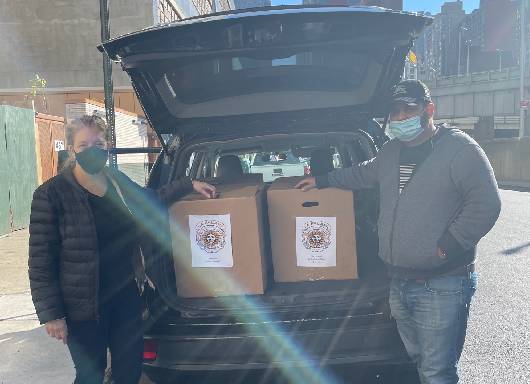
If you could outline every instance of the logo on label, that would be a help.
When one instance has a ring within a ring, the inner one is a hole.
[[[204,220],[196,225],[196,242],[200,249],[208,253],[217,253],[225,247],[226,243],[226,229],[225,224],[220,221],[216,220]]]
[[[311,251],[316,252],[322,252],[330,247],[332,240],[332,233],[331,226],[327,223],[320,221],[309,221],[304,224],[302,232],[302,243],[305,248]]]

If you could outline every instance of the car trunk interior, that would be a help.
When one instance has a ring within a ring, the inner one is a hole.
[[[179,311],[179,316],[188,317],[250,316],[254,314],[271,313],[278,315],[305,317],[316,316],[320,313],[351,313],[353,306],[358,313],[367,311],[373,313],[376,307],[387,294],[388,281],[384,266],[377,256],[378,247],[376,226],[378,201],[376,190],[363,190],[354,192],[358,266],[359,279],[336,281],[313,281],[280,283],[274,282],[272,270],[270,242],[266,248],[268,285],[265,294],[248,296],[231,296],[212,298],[179,298],[173,284],[172,292],[163,292],[164,300],[168,307]],[[192,178],[207,179],[215,184],[215,159],[226,154],[236,155],[246,153],[256,153],[280,151],[290,151],[301,158],[316,148],[334,148],[340,158],[340,167],[347,167],[373,157],[375,150],[372,140],[362,131],[352,129],[351,132],[298,134],[281,134],[232,139],[220,138],[213,140],[194,142],[184,145],[176,151],[168,176],[170,180],[186,174]],[[165,290],[163,283],[158,290]],[[166,270],[166,275],[172,272]]]

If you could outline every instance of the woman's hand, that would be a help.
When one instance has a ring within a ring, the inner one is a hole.
[[[45,328],[49,336],[63,341],[63,345],[67,343],[68,331],[65,319],[57,319],[48,322],[45,324]]]
[[[199,181],[194,180],[193,182],[192,180],[193,188],[196,192],[201,194],[207,198],[215,198],[216,196],[216,188],[213,186],[207,183]]]

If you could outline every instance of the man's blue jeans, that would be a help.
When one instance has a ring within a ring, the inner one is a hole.
[[[457,364],[462,351],[466,332],[470,303],[476,288],[476,275],[473,271],[469,276],[445,276],[432,278],[424,281],[394,278],[391,283],[390,294],[390,304],[392,315],[396,320],[401,338],[409,355],[416,364],[422,384],[458,384]]]

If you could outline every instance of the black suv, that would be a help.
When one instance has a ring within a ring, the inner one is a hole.
[[[273,7],[209,15],[151,28],[106,42],[100,47],[128,73],[148,120],[163,142],[163,149],[150,175],[149,186],[160,186],[186,174],[194,178],[215,178],[217,161],[221,156],[234,155],[247,160],[257,153],[290,151],[301,159],[308,159],[313,151],[324,148],[332,154],[334,167],[347,167],[373,157],[382,138],[374,130],[374,119],[384,119],[387,114],[386,100],[391,88],[402,76],[405,60],[414,40],[431,19],[411,13],[397,12],[375,7],[302,7]],[[156,289],[145,294],[149,311],[145,336],[145,371],[154,382],[169,382],[175,378],[212,376],[215,382],[243,382],[335,383],[343,381],[352,382],[351,367],[377,365],[393,367],[411,367],[388,307],[388,279],[381,261],[377,258],[377,190],[355,192],[356,227],[359,279],[348,281],[312,281],[296,283],[274,283],[271,278],[265,295],[193,299],[180,299],[175,282],[173,257],[166,219],[154,231],[160,243],[156,252],[146,252],[147,272]],[[398,376],[397,382],[407,384],[415,379]],[[340,369],[350,369],[349,373],[341,379]]]

